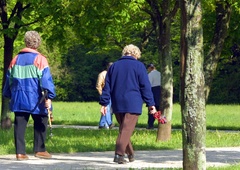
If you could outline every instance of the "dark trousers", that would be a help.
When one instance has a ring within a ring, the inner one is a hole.
[[[14,129],[14,134],[15,144],[16,154],[26,154],[25,135],[26,127],[31,113],[15,112]],[[31,114],[32,117],[34,121],[34,144],[33,151],[36,152],[42,152],[46,151],[45,147],[45,143],[47,131],[48,118],[47,115],[39,115]]]
[[[130,139],[135,128],[138,118],[139,115],[130,113],[115,113],[115,115],[116,119],[119,124],[119,133],[116,142],[115,154],[122,155],[122,157],[125,153],[128,155],[133,155],[134,153],[133,147],[131,143]]]
[[[155,119],[152,113],[151,115],[150,112],[149,114],[150,110],[148,110],[148,126],[149,128],[153,128],[154,127],[154,123]],[[159,108],[159,106],[155,106],[157,111],[161,110]]]
[[[153,94],[156,110],[158,111],[160,110],[159,105],[160,107],[160,102],[161,90],[161,86],[156,86],[151,88]],[[154,119],[153,115],[148,113],[148,126],[149,128],[153,128],[154,127],[154,123],[155,119]]]

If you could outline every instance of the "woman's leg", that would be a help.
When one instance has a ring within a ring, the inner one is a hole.
[[[46,115],[42,115],[32,114],[32,117],[34,121],[34,152],[42,152],[46,151],[45,144],[45,143],[47,132],[48,116]]]
[[[132,155],[134,154],[134,152],[130,139],[134,130],[138,119],[138,115],[137,114],[125,113],[118,113],[114,115],[116,115],[116,118],[120,126],[119,129],[119,134],[117,138],[116,143],[115,154],[121,155],[122,156],[126,153]]]
[[[29,119],[30,113],[16,112],[15,111],[14,128],[14,134],[15,144],[16,154],[26,154],[25,138],[25,133],[27,124]]]

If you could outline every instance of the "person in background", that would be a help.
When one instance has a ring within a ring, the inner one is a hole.
[[[26,31],[24,39],[26,47],[21,50],[16,57],[14,57],[9,66],[8,71],[6,77],[6,82],[4,86],[3,93],[4,97],[10,98],[10,110],[15,114],[14,123],[14,136],[15,142],[16,156],[17,160],[26,160],[30,158],[26,155],[25,137],[24,139],[27,124],[30,116],[30,114],[34,122],[33,126],[34,130],[34,145],[33,149],[35,157],[44,158],[49,158],[53,157],[46,151],[45,143],[47,131],[48,117],[48,113],[47,109],[50,108],[51,110],[51,100],[56,96],[55,92],[55,88],[48,63],[47,59],[40,53],[37,50],[41,42],[40,35],[35,31]],[[43,94],[44,91],[47,91],[47,93]],[[26,141],[29,143],[30,141]]]
[[[124,158],[125,154],[127,154],[130,163],[134,161],[134,150],[130,139],[135,128],[139,115],[141,115],[143,102],[144,101],[151,110],[150,114],[154,114],[156,111],[153,95],[151,91],[151,85],[148,78],[147,71],[143,63],[137,60],[141,57],[141,50],[136,46],[131,44],[126,46],[125,46],[122,52],[122,57],[118,61],[114,62],[107,72],[105,85],[99,102],[101,106],[100,112],[105,115],[107,111],[107,106],[112,100],[112,108],[115,115],[116,119],[119,124],[119,131],[115,146],[115,152],[114,161],[120,164],[124,164],[127,162]]]
[[[160,108],[160,101],[161,85],[161,74],[160,72],[156,70],[156,68],[153,64],[149,64],[147,67],[149,80],[151,84],[151,88],[154,98],[155,106],[157,110],[158,112]],[[154,122],[155,120],[153,116],[150,112],[150,110],[148,110],[148,125],[146,129],[154,129]]]
[[[111,103],[111,99],[109,103],[107,106],[107,111],[105,115],[101,115],[99,123],[99,129],[103,129],[103,128],[107,129],[111,129],[115,126],[114,125],[112,122]],[[105,83],[105,79],[107,72],[108,68],[114,63],[110,62],[107,65],[107,66],[106,70],[102,71],[103,72],[99,73],[96,85],[96,88],[100,96],[102,94],[102,90],[104,87]]]

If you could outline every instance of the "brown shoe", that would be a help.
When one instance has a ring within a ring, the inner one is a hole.
[[[52,155],[51,155],[46,151],[42,152],[37,152],[35,153],[35,157],[46,159],[52,158]]]
[[[113,162],[115,162],[119,164],[125,164],[128,162],[123,158],[125,157],[117,154],[115,154]]]
[[[109,129],[111,129],[116,125],[112,124],[110,126],[109,124]]]
[[[134,162],[135,161],[134,156],[135,155],[128,155],[129,162]]]
[[[17,161],[18,160],[20,161],[27,160],[30,158],[25,154],[16,154]]]

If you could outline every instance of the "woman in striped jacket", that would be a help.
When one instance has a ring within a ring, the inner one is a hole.
[[[3,95],[8,98],[10,98],[10,110],[15,113],[14,126],[14,136],[15,140],[16,156],[17,160],[24,160],[28,159],[25,149],[25,138],[24,138],[26,127],[30,116],[30,114],[34,121],[34,147],[33,149],[36,157],[45,158],[51,158],[51,156],[46,150],[45,146],[46,132],[48,120],[48,113],[47,108],[51,108],[51,101],[55,96],[55,89],[52,77],[50,71],[47,59],[41,54],[37,50],[41,42],[40,35],[35,31],[26,31],[24,39],[26,48],[22,49],[18,54],[10,63],[6,77],[6,82],[3,91]],[[47,92],[44,95],[43,92]]]

